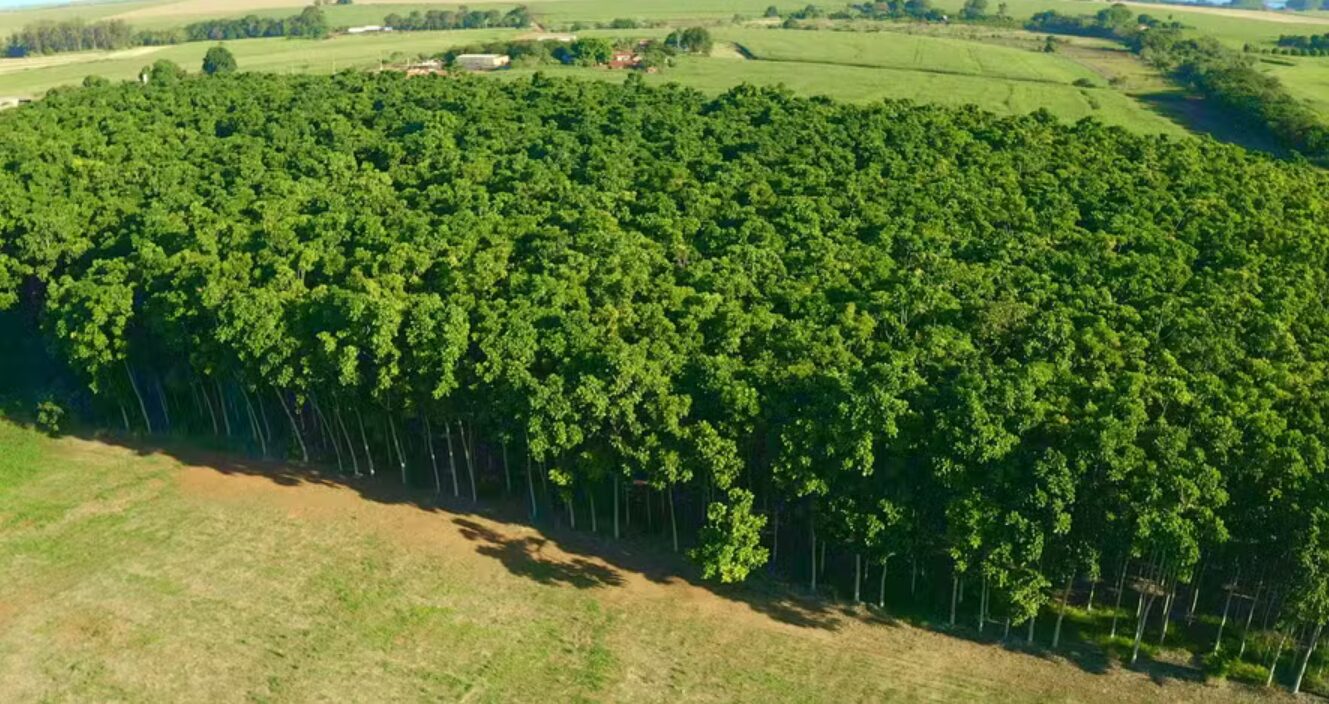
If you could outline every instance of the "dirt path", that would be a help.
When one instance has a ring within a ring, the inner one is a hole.
[[[850,657],[871,663],[870,676],[882,683],[873,696],[912,699],[963,700],[975,697],[1016,701],[1191,702],[1278,700],[1241,686],[1221,682],[1207,684],[1122,670],[1110,665],[1104,673],[1092,672],[1051,655],[1022,653],[888,620],[864,610],[711,588],[677,575],[688,571],[669,556],[655,556],[639,547],[580,534],[541,530],[509,521],[488,510],[471,511],[463,504],[452,511],[426,503],[387,484],[350,484],[314,475],[268,474],[261,468],[222,470],[197,465],[184,467],[177,475],[181,493],[193,501],[255,503],[277,508],[294,520],[337,523],[380,534],[386,542],[436,554],[468,569],[485,570],[501,578],[540,573],[548,583],[568,588],[590,588],[604,606],[624,615],[659,614],[706,623],[721,647],[737,647],[753,634],[766,633],[798,650],[813,649],[835,658]],[[627,627],[617,643],[621,650],[635,650],[636,677],[668,677],[668,672],[645,671],[660,664],[659,649],[672,650],[676,643],[641,644],[639,633]]]

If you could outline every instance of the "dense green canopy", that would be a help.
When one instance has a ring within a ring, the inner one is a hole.
[[[535,79],[516,82],[345,74],[332,77],[236,75],[60,92],[0,119],[0,303],[27,309],[58,352],[96,391],[94,411],[119,423],[254,435],[281,452],[317,453],[355,470],[400,466],[404,479],[456,492],[494,474],[471,456],[502,457],[503,477],[554,485],[568,505],[632,483],[663,491],[676,528],[710,575],[739,580],[771,554],[773,522],[875,564],[902,556],[981,578],[1018,623],[1069,579],[1130,570],[1166,590],[1192,578],[1202,551],[1225,577],[1235,565],[1291,588],[1308,623],[1328,617],[1324,523],[1329,341],[1326,174],[1208,141],[1138,136],[1090,122],[1064,126],[1043,113],[1017,118],[893,102],[855,107],[743,86],[713,99],[684,88]],[[466,456],[470,480],[439,478],[446,455]]]

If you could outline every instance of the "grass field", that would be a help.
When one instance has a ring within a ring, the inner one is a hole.
[[[1306,58],[1284,57],[1275,57],[1279,63],[1262,62],[1258,65],[1268,73],[1278,78],[1291,94],[1305,101],[1322,115],[1329,116],[1329,57]],[[1285,62],[1293,65],[1280,65]]]
[[[1144,672],[1125,671],[1072,645],[1064,657],[954,637],[859,608],[801,601],[776,588],[715,591],[692,580],[690,569],[652,544],[526,527],[505,519],[503,511],[434,504],[431,499],[373,483],[348,484],[325,476],[186,453],[143,455],[116,445],[70,438],[53,439],[0,420],[0,656],[1,699],[14,702],[155,701],[276,702],[330,701],[621,702],[821,701],[1044,702],[1225,702],[1282,700],[1243,685],[1199,682],[1194,668],[1160,660]]]

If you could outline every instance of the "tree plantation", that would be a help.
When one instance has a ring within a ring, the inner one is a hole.
[[[1065,125],[1042,113],[1017,118],[893,102],[854,107],[743,86],[713,99],[683,88],[530,78],[516,81],[343,73],[332,77],[220,74],[206,78],[65,90],[0,117],[0,303],[80,382],[56,400],[92,424],[232,439],[266,455],[326,464],[350,475],[379,475],[466,501],[507,491],[528,503],[531,515],[609,534],[642,525],[697,560],[707,578],[737,582],[768,563],[814,588],[879,602],[888,576],[938,592],[949,622],[1010,631],[1087,594],[1123,609],[1119,634],[1156,643],[1196,608],[1222,611],[1214,652],[1238,655],[1250,630],[1269,629],[1297,656],[1287,681],[1298,687],[1329,610],[1329,307],[1329,216],[1324,172],[1211,142],[1138,136],[1090,122]]]

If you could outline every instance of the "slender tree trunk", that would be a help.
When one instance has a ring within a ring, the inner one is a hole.
[[[1087,604],[1087,613],[1093,613],[1093,605],[1097,581],[1097,580],[1091,582],[1090,590],[1088,595]]]
[[[460,494],[458,477],[452,440],[450,424],[445,421],[445,433],[452,484],[454,491],[454,498],[459,498]]]
[[[1263,579],[1257,584],[1257,589],[1247,614],[1242,633],[1237,658],[1240,659],[1244,654],[1246,647],[1248,635],[1254,613],[1258,605],[1263,586]]]
[[[505,481],[506,493],[510,497],[513,491],[507,450],[506,439],[502,437],[501,442],[501,451],[502,463]]]
[[[676,512],[674,494],[672,485],[668,487],[668,504],[669,508],[673,551],[677,553],[679,550],[679,543],[676,516]]]
[[[1170,620],[1170,615],[1174,603],[1178,576],[1175,569],[1172,578],[1171,587],[1165,598],[1162,617],[1163,618],[1159,646],[1164,645],[1167,636]]]
[[[855,571],[854,594],[853,600],[855,604],[861,604],[862,562],[861,553],[855,553]]]
[[[435,449],[432,441],[433,437],[431,425],[426,412],[423,417],[427,450],[429,454],[436,488],[436,496],[441,496],[442,491],[441,478],[437,461]]]
[[[332,445],[336,458],[339,473],[344,475],[344,465],[342,455],[340,451],[340,442],[337,435],[337,430],[330,422],[322,410],[320,405],[315,398],[313,401],[314,412],[317,419],[324,429],[324,431]]]
[[[117,404],[121,413],[124,429],[126,433],[131,432],[131,427],[127,410],[122,400],[117,397]]]
[[[1055,650],[1058,646],[1064,617],[1067,610],[1069,597],[1074,577],[1068,577],[1063,593],[1061,604],[1055,624],[1051,647]]]
[[[258,415],[255,411],[251,399],[246,390],[241,386],[242,393],[255,434],[260,442],[261,451],[264,458],[269,456],[267,440],[260,426]]]
[[[614,496],[613,505],[613,535],[616,540],[620,538],[620,526],[619,522],[620,508],[620,498],[621,490],[619,477],[616,472],[613,476],[613,492]]]
[[[1227,621],[1234,590],[1235,582],[1234,585],[1229,587],[1225,603],[1213,648],[1212,653],[1217,654],[1221,649],[1223,631]]]
[[[209,415],[214,432],[214,436],[220,436],[220,430],[216,414],[214,410],[206,388],[202,382],[198,382],[198,390],[201,394],[203,403],[206,407]]]
[[[958,573],[953,572],[950,605],[949,625],[953,628],[956,624],[956,619],[958,587]]]
[[[309,458],[307,447],[294,416],[291,412],[281,392],[273,386],[274,392],[278,398],[282,408],[290,423],[294,434],[299,444],[302,454],[302,463],[308,464]]]
[[[575,511],[575,507],[571,495],[571,489],[569,495],[565,497],[565,504],[569,515],[570,525],[573,530],[576,530]]]
[[[982,578],[980,604],[978,619],[978,630],[981,634],[984,630],[987,619],[987,614],[989,599],[989,592],[988,575],[985,569]]]
[[[777,565],[778,557],[780,514],[779,505],[777,501],[777,505],[773,512],[772,550],[771,553],[771,565]]]
[[[1265,686],[1270,687],[1274,681],[1276,669],[1283,648],[1288,638],[1288,632],[1292,629],[1285,629],[1281,632],[1281,636],[1268,669],[1268,674]]]
[[[528,445],[526,456],[526,472],[531,508],[530,510],[532,523],[536,521],[538,517],[538,505],[532,469],[530,450]]]
[[[225,431],[228,438],[233,436],[232,426],[230,420],[230,415],[227,408],[226,401],[223,388],[218,379],[214,378],[214,385],[217,392],[219,408],[223,419]]]
[[[1291,690],[1294,695],[1299,693],[1304,676],[1310,659],[1317,644],[1323,628],[1323,624],[1317,623],[1313,629],[1310,641],[1307,646],[1304,654],[1302,658]]]
[[[594,486],[587,486],[587,492],[590,514],[591,528],[593,533],[598,533],[598,521],[594,495]]]
[[[811,569],[811,591],[814,596],[817,592],[817,541],[815,527],[815,523],[810,521],[811,551],[810,549]]]
[[[1026,644],[1031,646],[1034,642],[1037,612],[1029,618]]]
[[[1204,570],[1207,563],[1202,558],[1196,572],[1191,596],[1192,596],[1187,615],[1187,624],[1193,623],[1199,597],[1201,582],[1203,578]]]
[[[398,436],[395,430],[395,425],[390,411],[387,415],[390,434],[394,448],[396,452],[400,468],[402,481],[403,486],[408,486],[407,466]]]
[[[363,445],[367,460],[367,466],[371,477],[375,475],[375,467],[369,445],[361,411],[358,406],[353,407],[355,410]]]
[[[478,492],[470,444],[467,439],[465,427],[462,421],[458,419],[457,424],[461,443],[465,459],[467,466],[471,489],[473,503],[478,502]]]
[[[346,445],[353,464],[353,472],[355,477],[360,477],[361,475],[359,468],[358,459],[353,442],[350,435],[341,413],[339,404],[334,404],[334,411],[337,421],[341,428]]]
[[[622,491],[623,496],[624,520],[624,530],[631,530],[631,505],[632,507],[631,495],[632,483],[628,482],[624,487]]]
[[[159,373],[153,376],[166,426],[164,431],[170,434],[172,426],[169,405],[169,401]]]
[[[916,586],[918,571],[917,554],[911,556],[912,562],[912,567],[910,585],[910,590],[911,598],[916,596]]]
[[[1124,583],[1129,562],[1129,557],[1123,563],[1120,574],[1119,580],[1117,584],[1114,609],[1111,626],[1110,638],[1115,638],[1116,634],[1123,596],[1124,590]]]
[[[1155,600],[1155,596],[1151,594],[1148,598],[1137,621],[1136,630],[1130,663],[1133,666],[1137,661],[1143,634],[1148,615],[1152,608],[1152,604]]]
[[[879,595],[878,604],[879,608],[884,608],[885,601],[886,581],[888,570],[889,558],[882,560],[879,587]]]
[[[1004,642],[1008,641],[1010,632],[1011,621],[1009,614],[1005,619],[1002,640]]]
[[[265,437],[267,443],[271,443],[273,437],[267,414],[266,416],[265,406],[261,395],[256,394],[257,406],[260,420],[261,419]]]
[[[130,382],[132,390],[136,397],[143,417],[148,434],[153,434],[153,430],[150,418],[146,409],[146,405],[130,366],[126,358],[123,363],[126,374]]]

